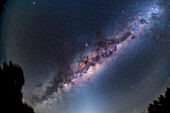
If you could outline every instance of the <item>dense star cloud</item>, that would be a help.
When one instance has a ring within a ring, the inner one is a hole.
[[[160,93],[169,85],[169,64],[168,60],[170,56],[169,35],[169,10],[168,8],[170,4],[168,0],[138,0],[107,0],[109,1],[101,0],[82,0],[64,1],[60,0],[56,1],[54,0],[42,1],[38,0],[20,1],[8,1],[5,7],[5,10],[2,16],[1,35],[3,49],[1,52],[5,58],[2,59],[7,61],[11,60],[23,67],[25,73],[26,83],[22,90],[25,101],[29,103],[35,108],[38,113],[53,113],[57,112],[74,113],[128,113],[144,111],[148,103]]]

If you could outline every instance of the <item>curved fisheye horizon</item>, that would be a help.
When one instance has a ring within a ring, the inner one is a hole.
[[[109,0],[107,1],[103,0],[99,1],[81,0],[66,1],[58,0],[51,0],[47,1],[35,0],[22,1],[18,0],[9,0],[4,7],[4,10],[1,16],[1,36],[0,40],[1,46],[0,62],[7,62],[11,61],[16,64],[22,67],[25,77],[25,84],[22,90],[24,101],[31,105],[37,113],[125,113],[139,113],[146,112],[148,104],[152,102],[157,97],[165,92],[166,88],[170,86],[170,73],[169,66],[170,50],[169,42],[170,31],[169,10],[170,2],[167,0],[142,0]]]

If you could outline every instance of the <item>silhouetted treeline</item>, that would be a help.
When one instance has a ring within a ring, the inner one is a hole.
[[[22,87],[23,86],[25,82],[23,73],[22,69],[18,66],[17,65],[13,65],[11,61],[8,65],[4,63],[2,68],[1,66],[0,69],[0,102],[1,102],[0,107],[0,112],[3,113],[34,113],[34,112],[33,108],[32,108],[25,103],[22,102],[22,98],[23,96],[21,91]],[[2,13],[4,8],[4,3],[8,0],[0,0],[0,17]],[[0,24],[1,22],[1,17],[0,19]],[[0,38],[1,40],[1,36]]]
[[[1,14],[3,10],[3,7],[4,3],[8,0],[0,0],[0,14]]]
[[[25,103],[22,102],[22,98],[23,96],[21,91],[22,87],[23,86],[25,82],[24,78],[23,71],[19,66],[12,64],[12,62],[10,62],[9,65],[5,64],[4,62],[3,67],[4,68],[0,68],[0,80],[1,92],[0,90],[1,98],[0,100],[1,104],[1,111],[3,111],[3,113],[34,113],[34,112],[33,108],[32,108]]]
[[[161,96],[157,98],[159,99],[153,101],[153,103],[149,105],[148,110],[149,113],[170,113],[170,88],[167,88],[167,92],[166,90],[165,95],[159,95]]]

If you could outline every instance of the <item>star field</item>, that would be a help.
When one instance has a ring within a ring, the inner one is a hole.
[[[170,72],[169,68],[170,64],[169,60],[170,56],[169,36],[170,36],[169,8],[170,2],[167,0],[118,0],[92,0],[74,0],[70,1],[54,0],[37,0],[19,1],[8,1],[2,16],[1,35],[1,61],[12,61],[22,67],[25,75],[26,82],[22,92],[24,96],[25,101],[32,105],[38,113],[125,113],[136,113],[145,111],[148,103],[164,91],[166,87],[170,86]]]

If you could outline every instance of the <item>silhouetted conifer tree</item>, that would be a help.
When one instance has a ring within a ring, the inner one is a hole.
[[[162,95],[161,94],[159,98],[158,96],[158,99],[153,101],[153,103],[149,105],[148,110],[149,113],[170,113],[170,88],[167,88],[167,90],[164,96]]]
[[[23,96],[21,91],[22,87],[23,86],[25,82],[23,72],[21,68],[18,66],[11,63],[13,62],[10,62],[9,65],[5,64],[4,62],[3,67],[4,68],[0,68],[0,78],[1,76],[0,82],[1,94],[0,92],[1,99],[0,99],[1,104],[0,107],[2,112],[3,110],[3,113],[34,113],[34,112],[33,108],[32,108],[25,103],[22,102],[22,98]]]

